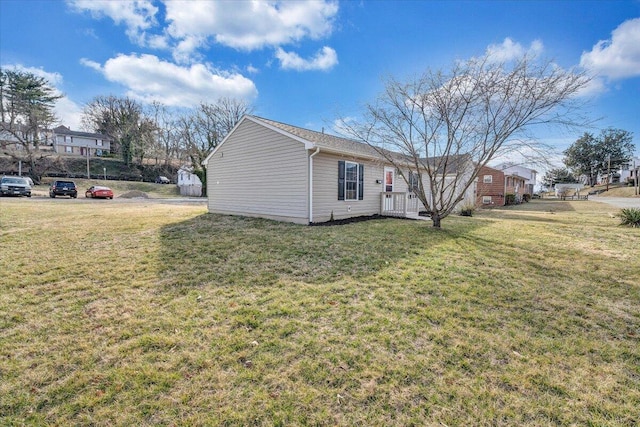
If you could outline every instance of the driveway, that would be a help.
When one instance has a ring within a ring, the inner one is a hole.
[[[620,208],[640,208],[640,197],[607,197],[589,196],[589,200],[592,201],[604,203]]]

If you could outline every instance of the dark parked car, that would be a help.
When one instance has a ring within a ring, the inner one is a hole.
[[[72,198],[77,198],[77,189],[76,184],[72,181],[62,181],[58,180],[52,182],[49,191],[49,197],[54,198],[57,196],[69,196]]]
[[[3,176],[0,180],[0,195],[5,196],[24,196],[31,197],[31,186],[28,179],[23,177],[9,176]]]
[[[102,186],[91,186],[85,193],[85,197],[90,198],[102,198],[113,199],[114,195],[112,190],[108,187]]]
[[[163,176],[159,176],[155,179],[155,183],[162,184],[169,184],[170,182],[170,181],[167,177]]]

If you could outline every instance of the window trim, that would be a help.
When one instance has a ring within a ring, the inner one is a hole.
[[[345,201],[353,201],[358,200],[358,164],[354,162],[349,161],[345,161]],[[355,167],[355,177],[349,178],[350,173],[352,167]],[[354,197],[349,197],[349,192],[354,192]],[[349,190],[349,184],[352,184],[354,188]]]
[[[364,196],[364,166],[363,164],[351,161],[340,160],[338,163],[338,200],[343,201],[354,201],[363,200]],[[355,198],[347,198],[347,182],[355,182],[352,180],[347,181],[346,176],[347,164],[356,165],[355,193],[356,192]]]
[[[484,175],[483,178],[483,183],[488,184],[492,184],[493,182],[493,175],[488,174],[490,175]]]
[[[483,205],[491,204],[493,203],[492,198],[492,196],[482,196],[482,201]]]
[[[409,182],[408,184],[410,193],[411,192],[418,193],[420,189],[420,183],[419,174],[410,170],[409,171]]]

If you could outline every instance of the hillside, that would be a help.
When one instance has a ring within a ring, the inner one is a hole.
[[[166,165],[162,163],[156,164],[146,164],[142,166],[134,165],[127,166],[119,159],[107,157],[91,157],[89,161],[89,172],[92,179],[124,180],[153,182],[159,174],[168,177],[172,182],[176,181],[178,167],[174,164]],[[38,169],[43,172],[43,177],[54,177],[87,178],[87,158],[78,156],[53,155],[38,161]],[[0,156],[0,174],[18,174],[19,164],[8,156]],[[24,175],[29,175],[27,168],[23,163],[22,171]]]

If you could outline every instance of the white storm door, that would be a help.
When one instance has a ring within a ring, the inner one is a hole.
[[[384,170],[384,191],[387,192],[393,192],[394,190],[394,185],[395,169],[391,167],[385,167]]]
[[[386,193],[393,192],[394,188],[395,168],[389,167],[384,167],[384,177],[383,181],[384,185],[384,192]],[[385,194],[384,199],[384,211],[394,211],[394,202],[393,195],[389,194]]]

